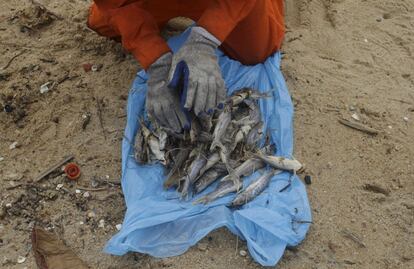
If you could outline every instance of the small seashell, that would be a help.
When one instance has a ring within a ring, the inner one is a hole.
[[[21,264],[25,262],[26,261],[26,257],[22,256],[18,256],[17,261],[18,264]]]

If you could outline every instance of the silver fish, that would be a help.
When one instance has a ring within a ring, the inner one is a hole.
[[[229,175],[233,175],[234,173],[234,169],[230,166],[229,161],[231,152],[224,147],[219,150],[219,153],[221,161],[223,162],[226,167],[229,174]]]
[[[246,137],[246,146],[251,149],[253,149],[257,144],[263,136],[263,129],[264,125],[261,121],[255,125],[249,132]]]
[[[238,105],[248,98],[254,99],[267,98],[271,97],[270,92],[271,94],[271,91],[262,93],[257,90],[256,90],[249,88],[245,88],[240,90],[239,90],[229,97],[228,102],[232,104],[232,106],[234,106]]]
[[[166,163],[165,156],[165,154],[163,150],[161,150],[159,141],[156,137],[151,135],[151,136],[148,137],[148,145],[151,153],[150,158],[153,161],[159,161],[164,164]]]
[[[196,142],[200,132],[201,132],[201,127],[197,118],[195,117],[194,117],[191,123],[190,136],[190,140],[193,144],[194,143]]]
[[[141,131],[144,138],[147,142],[148,143],[147,152],[149,159],[149,161],[154,162],[159,161],[164,164],[166,164],[166,162],[163,149],[161,149],[160,141],[159,140],[148,128],[145,124],[143,120],[144,119],[140,119],[140,131]]]
[[[210,156],[208,156],[207,161],[205,165],[200,171],[200,176],[204,174],[205,172],[211,168],[220,161],[220,156],[218,152],[213,152],[215,153],[210,154]]]
[[[302,164],[298,161],[295,159],[288,159],[283,157],[275,156],[267,156],[260,152],[254,155],[256,156],[254,157],[258,158],[273,167],[277,169],[292,171],[296,172],[302,168]]]
[[[179,152],[174,160],[174,164],[173,166],[167,175],[165,180],[164,183],[164,188],[167,189],[175,185],[179,185],[177,180],[180,176],[175,174],[180,170],[188,156],[190,152],[190,148],[185,148]]]
[[[204,173],[195,183],[194,186],[194,191],[196,194],[201,192],[214,182],[220,177],[225,175],[227,173],[227,169],[221,165],[215,165]]]
[[[259,195],[268,185],[271,179],[275,174],[275,171],[270,171],[264,173],[264,174],[260,176],[257,180],[252,183],[242,192],[237,195],[233,201],[232,200],[231,206],[240,206],[249,202]]]
[[[242,186],[242,183],[239,181],[234,182],[232,181],[223,181],[225,182],[220,182],[217,187],[214,191],[204,196],[193,202],[193,204],[203,203],[206,204],[217,199],[226,195],[227,194],[238,191]]]
[[[261,113],[259,105],[255,101],[248,99],[244,101],[249,107],[250,108],[249,113],[249,117],[251,121],[257,123],[260,121],[261,121]]]
[[[148,145],[141,130],[136,134],[134,146],[134,150],[135,154],[134,153],[135,160],[139,163],[144,163],[148,162],[148,158],[146,149]]]
[[[231,109],[229,106],[225,106],[224,110],[222,112],[219,116],[213,134],[213,141],[210,147],[210,151],[212,151],[217,147],[223,147],[221,140],[224,136],[228,127],[231,122]]]
[[[234,174],[239,178],[243,176],[248,176],[255,172],[257,170],[264,167],[266,165],[265,164],[262,160],[254,158],[251,158],[242,163],[241,165],[234,169]],[[220,181],[226,181],[233,180],[231,176],[228,175],[225,177]]]
[[[168,136],[166,132],[161,129],[157,129],[156,133],[155,134],[156,137],[158,138],[160,146],[160,150],[164,150],[167,143]]]
[[[181,192],[181,197],[185,197],[188,196],[191,185],[194,183],[198,176],[200,171],[205,165],[207,161],[207,160],[200,152],[196,159],[192,162],[189,168],[185,179],[183,188]]]

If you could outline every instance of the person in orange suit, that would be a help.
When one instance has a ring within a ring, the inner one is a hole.
[[[162,125],[178,132],[190,127],[182,107],[177,89],[179,78],[187,76],[185,97],[182,103],[185,109],[192,110],[197,116],[203,113],[211,114],[217,107],[221,107],[225,101],[226,91],[215,51],[219,46],[229,57],[247,65],[251,65],[261,63],[280,48],[284,35],[283,0],[99,0],[95,0],[89,11],[88,26],[101,35],[112,38],[121,38],[123,46],[131,52],[148,74],[146,108],[148,113]],[[196,22],[183,46],[174,54],[160,35],[160,31],[167,23],[171,19],[177,17],[188,17]]]

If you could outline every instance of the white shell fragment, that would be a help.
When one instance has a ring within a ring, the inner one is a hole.
[[[83,197],[86,198],[90,197],[90,194],[87,190],[84,194],[83,192]]]
[[[243,257],[247,256],[247,252],[244,250],[240,250],[239,254],[241,254],[239,255]]]
[[[406,122],[410,121],[409,120],[409,118],[407,117],[403,117],[403,120]]]
[[[56,190],[60,190],[64,185],[65,184],[58,184],[57,183]]]
[[[120,231],[122,227],[122,224],[118,224],[115,226],[118,231]]]
[[[352,118],[358,121],[360,121],[360,118],[358,114],[355,113],[351,115]]]
[[[18,144],[18,142],[16,141],[12,143],[9,147],[10,150],[12,150],[16,148],[17,148]]]
[[[50,81],[40,86],[40,93],[43,94],[49,91],[50,89],[49,85],[53,82],[51,82]]]
[[[21,264],[25,262],[26,261],[26,257],[22,256],[18,256],[17,261],[18,264]]]
[[[81,190],[77,189],[75,191],[76,194],[80,194],[81,192]]]
[[[104,228],[105,226],[105,220],[103,219],[102,218],[99,222],[98,227],[100,228]]]

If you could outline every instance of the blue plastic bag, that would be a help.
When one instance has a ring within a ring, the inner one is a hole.
[[[146,90],[146,73],[142,71],[137,74],[129,95],[127,111],[127,124],[122,145],[122,187],[126,202],[127,209],[122,228],[106,245],[105,252],[119,256],[131,251],[143,253],[162,258],[182,254],[206,235],[217,228],[225,226],[233,233],[246,240],[250,255],[263,266],[273,266],[278,262],[287,246],[296,246],[303,240],[309,227],[311,219],[311,212],[305,188],[298,177],[288,172],[281,173],[273,178],[268,188],[254,200],[237,210],[226,207],[236,195],[231,194],[206,205],[194,205],[189,201],[181,201],[175,190],[163,190],[164,170],[162,165],[138,165],[133,158],[134,150],[130,143],[134,139],[139,127],[138,119],[144,113]],[[244,66],[238,62],[230,59],[218,50],[219,62],[229,95],[234,91],[247,86],[265,92],[272,90],[273,97],[259,100],[265,127],[270,129],[271,140],[275,145],[279,156],[292,157],[293,145],[293,106],[280,67],[280,53],[271,56],[264,63],[253,66]],[[188,31],[168,41],[170,46],[175,52],[187,38]],[[214,189],[215,184],[194,198],[202,196]],[[245,183],[259,176],[257,172],[245,179]]]

